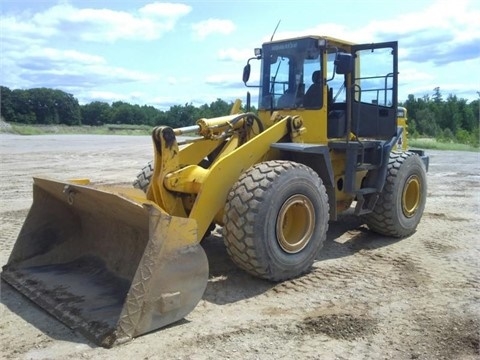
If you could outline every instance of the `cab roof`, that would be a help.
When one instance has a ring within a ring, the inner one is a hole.
[[[305,35],[307,36],[303,36],[288,38],[284,38],[276,40],[264,42],[263,44],[268,44],[279,43],[287,41],[291,41],[310,38],[311,39],[316,39],[321,40],[323,39],[327,41],[327,44],[338,45],[350,46],[355,45],[355,43],[348,41],[328,36],[318,35]]]

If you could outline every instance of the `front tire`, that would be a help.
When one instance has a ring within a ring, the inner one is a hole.
[[[136,178],[133,183],[133,187],[141,190],[146,193],[150,184],[154,172],[154,168],[153,161],[149,161],[145,167],[139,172]],[[211,234],[215,228],[215,224],[211,223],[205,234],[204,234],[202,238],[202,242],[206,238],[211,235]]]
[[[426,173],[424,165],[418,155],[410,152],[392,152],[389,161],[386,181],[383,189],[372,213],[368,214],[364,216],[365,221],[371,230],[384,235],[396,237],[407,237],[414,233],[422,217],[426,203],[427,189]]]
[[[329,211],[328,200],[325,188],[320,178],[312,169],[304,165],[287,161],[269,161],[255,165],[245,172],[234,185],[228,195],[224,213],[224,240],[228,253],[235,264],[254,276],[274,281],[280,281],[295,277],[308,271],[322,248],[328,227]]]

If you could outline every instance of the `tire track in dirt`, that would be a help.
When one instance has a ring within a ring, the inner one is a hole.
[[[398,347],[399,351],[410,353],[414,359],[426,354],[435,354],[435,358],[449,359],[462,355],[470,356],[478,354],[478,330],[479,319],[475,314],[474,298],[478,298],[478,282],[471,280],[471,271],[458,271],[448,255],[459,247],[430,240],[413,243],[405,239],[400,246],[393,245],[388,248],[370,249],[362,249],[352,255],[350,259],[343,258],[341,263],[320,262],[315,264],[313,271],[300,278],[278,284],[265,294],[266,298],[280,295],[285,297],[306,293],[311,294],[312,289],[338,294],[329,299],[334,301],[339,298],[357,301],[346,308],[356,308],[361,304],[367,304],[366,311],[372,315],[371,319],[378,321],[382,336],[395,338],[394,333],[401,337],[404,330],[412,332],[411,323],[420,324],[417,331],[421,337],[421,341],[414,336],[409,338],[403,347]],[[382,320],[392,304],[396,310],[404,309],[404,315],[387,323]],[[445,307],[445,317],[450,317],[448,321],[438,315],[441,307]],[[430,309],[430,296],[434,296],[438,305]],[[420,317],[430,312],[437,315],[426,319]],[[454,280],[455,288],[449,290],[447,284]],[[391,288],[395,288],[398,294],[387,294]],[[465,313],[460,313],[455,309],[460,304]],[[459,300],[455,295],[460,291],[464,292]],[[458,289],[459,281],[464,290]],[[453,344],[453,348],[447,346],[449,342]],[[404,305],[394,304],[405,301]],[[371,301],[382,297],[380,301]],[[451,328],[450,324],[457,324]]]
[[[24,210],[12,211],[4,212],[0,213],[0,221],[2,230],[0,233],[0,259],[2,260],[2,264],[6,262],[20,231],[20,230],[27,215],[28,210]]]
[[[465,267],[464,264],[469,263],[480,265],[480,244],[476,240],[480,227],[476,222],[474,217],[470,218],[447,215],[443,213],[426,213],[425,216],[433,225],[429,228],[429,237],[422,237],[420,242],[425,253],[429,258],[429,262],[435,265],[437,279],[443,281],[443,286],[448,286],[453,283],[457,286],[480,289],[480,281],[478,267]]]
[[[311,358],[312,351],[317,352],[320,357],[322,343],[332,341],[336,342],[343,353],[347,356],[355,353],[356,342],[365,343],[377,332],[375,320],[363,315],[355,315],[346,313],[340,314],[313,313],[306,317],[295,321],[278,318],[270,319],[263,319],[259,322],[236,326],[226,331],[220,332],[212,332],[208,334],[200,334],[183,340],[175,345],[187,349],[193,347],[207,351],[210,358],[228,358],[257,359],[267,357],[274,357],[280,359],[290,359],[294,357],[302,358],[304,351],[307,358]],[[268,339],[268,345],[257,335],[260,331]],[[307,341],[316,344],[306,348]]]

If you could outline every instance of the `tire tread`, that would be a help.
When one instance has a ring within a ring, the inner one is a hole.
[[[235,264],[254,276],[274,281],[285,280],[285,274],[273,271],[268,264],[262,263],[256,245],[257,238],[253,224],[254,219],[258,216],[260,206],[264,196],[274,180],[282,174],[296,167],[301,167],[305,168],[321,181],[316,173],[310,168],[300,164],[287,161],[276,160],[257,164],[242,174],[237,182],[232,188],[228,195],[224,213],[224,224],[223,236],[228,254]],[[322,202],[328,204],[327,194],[322,184],[321,189]],[[301,272],[307,272],[308,268]],[[326,239],[322,238],[321,243]]]

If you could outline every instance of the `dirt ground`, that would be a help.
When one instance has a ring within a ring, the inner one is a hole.
[[[480,297],[480,158],[478,153],[429,151],[431,164],[428,176],[428,199],[423,219],[414,235],[402,240],[386,238],[370,232],[354,216],[347,214],[331,224],[323,251],[309,274],[297,279],[276,284],[254,278],[237,269],[227,256],[220,234],[215,233],[203,243],[210,263],[210,279],[203,298],[194,311],[178,323],[109,350],[97,347],[40,309],[1,281],[0,358],[9,359],[264,359],[479,359]],[[87,136],[67,135],[21,136],[0,134],[0,227],[0,265],[5,265],[31,202],[31,176],[44,175],[58,179],[86,177],[108,183],[130,183],[138,172],[153,155],[149,136]]]

